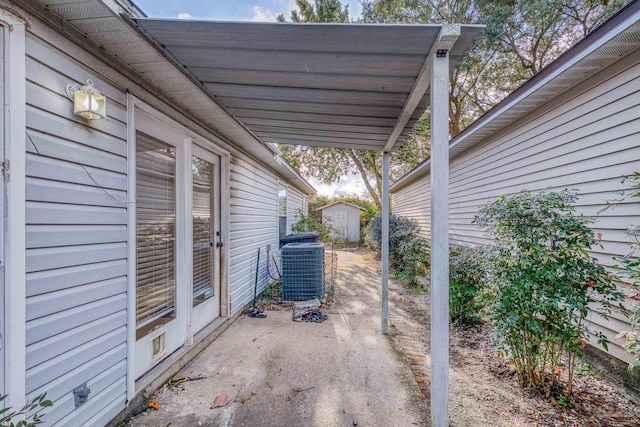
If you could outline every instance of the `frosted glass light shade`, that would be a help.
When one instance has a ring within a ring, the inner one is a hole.
[[[74,104],[74,114],[90,120],[98,120],[106,117],[106,97],[100,93],[97,89],[95,89],[91,80],[88,80],[86,86],[79,86],[71,84],[67,85],[67,92]]]

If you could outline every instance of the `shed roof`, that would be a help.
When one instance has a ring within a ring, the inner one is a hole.
[[[451,159],[478,144],[516,122],[536,110],[630,53],[640,48],[640,2],[636,1],[622,9],[530,79],[457,135],[450,142],[450,155]],[[394,183],[390,188],[390,192],[396,192],[420,178],[429,174],[431,165],[428,158]]]
[[[262,141],[289,144],[391,151],[400,144],[429,105],[430,57],[438,49],[448,49],[451,68],[455,67],[463,55],[484,28],[478,25],[393,25],[226,22],[137,18],[135,23],[169,57],[182,67],[183,71],[194,78]]]
[[[331,203],[315,209],[317,211],[319,211],[338,204],[342,204],[350,206],[356,208],[360,210],[365,211],[365,209],[361,207],[354,204],[342,201],[337,201],[332,203]]]

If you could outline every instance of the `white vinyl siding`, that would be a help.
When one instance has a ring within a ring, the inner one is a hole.
[[[278,250],[278,185],[276,176],[251,162],[233,156],[231,164],[230,201],[230,282],[231,314],[235,313],[242,309],[253,297],[257,249],[261,249],[260,268],[258,293],[270,282],[266,267],[267,263],[266,245],[271,245],[272,251]]]
[[[420,228],[419,232],[422,237],[430,239],[430,199],[431,195],[429,177],[427,177],[418,180],[397,192],[392,194],[392,208],[391,210],[394,215],[411,218],[417,221]]]
[[[292,234],[292,226],[297,223],[300,219],[300,214],[301,210],[304,214],[303,205],[304,195],[293,187],[289,187],[287,195],[287,234]]]
[[[479,207],[501,195],[514,193],[524,189],[530,190],[576,188],[581,195],[577,205],[578,212],[595,218],[594,230],[603,235],[602,247],[594,246],[592,253],[603,265],[613,265],[612,256],[622,256],[629,252],[631,241],[625,232],[630,225],[637,224],[640,217],[640,200],[628,199],[614,208],[598,214],[600,208],[609,201],[620,199],[619,192],[630,185],[621,183],[622,177],[640,170],[640,53],[636,51],[631,57],[611,67],[555,101],[543,110],[532,113],[513,126],[451,160],[449,221],[451,242],[455,244],[485,244],[490,240],[471,222]],[[418,219],[424,231],[429,232],[429,175],[399,190],[393,196],[393,213]],[[616,333],[627,328],[626,319],[618,313],[607,321],[593,311],[590,317],[594,330],[604,331],[612,342],[609,353],[623,360],[630,360],[620,347],[621,341],[613,339]]]
[[[26,388],[29,398],[44,392],[54,405],[46,414],[46,425],[97,425],[109,421],[126,402],[127,249],[127,163],[125,94],[82,66],[55,46],[31,34],[27,39],[27,69],[26,96],[27,137],[26,276],[26,355],[27,367]],[[90,77],[108,98],[108,119],[88,122],[73,115],[71,102],[65,94],[65,85],[70,82],[84,83]],[[72,390],[85,382],[91,390],[89,401],[75,410]]]

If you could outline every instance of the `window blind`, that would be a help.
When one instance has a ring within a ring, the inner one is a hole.
[[[136,236],[136,261],[137,283],[136,320],[139,328],[162,317],[172,316],[175,308],[175,244],[176,214],[175,191],[176,163],[175,148],[142,133],[138,132],[136,138],[136,217],[137,221]]]

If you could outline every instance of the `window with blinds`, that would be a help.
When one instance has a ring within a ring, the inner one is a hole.
[[[176,153],[175,148],[138,131],[136,138],[136,200],[137,204],[136,255],[137,285],[136,318],[138,329],[138,337],[175,318],[175,274],[176,206],[175,198],[176,184]]]
[[[213,262],[214,242],[212,222],[213,185],[214,169],[212,164],[193,155],[192,162],[193,189],[192,187],[193,200],[193,306],[198,305],[214,295],[213,278]]]

